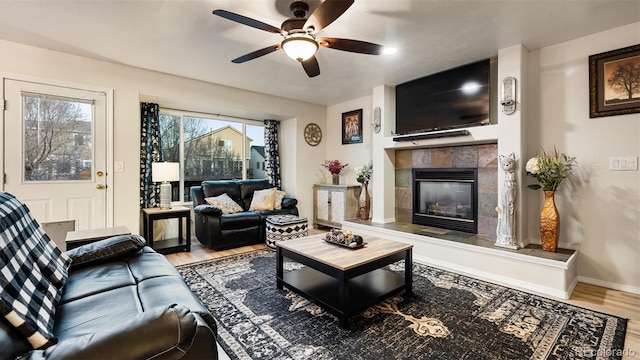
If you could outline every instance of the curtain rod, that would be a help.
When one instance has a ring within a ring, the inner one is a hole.
[[[262,120],[255,119],[236,116],[231,115],[227,115],[219,113],[214,113],[216,114],[203,112],[188,110],[175,108],[160,106],[160,109],[170,110],[188,113],[195,114],[199,114],[218,117],[224,117],[232,119],[246,120],[259,122],[262,123],[264,122],[264,119]]]

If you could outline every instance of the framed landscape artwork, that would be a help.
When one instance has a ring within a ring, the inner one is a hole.
[[[342,113],[342,144],[346,144],[363,143],[363,122],[362,118],[363,110],[359,109],[353,111]]]
[[[636,113],[640,113],[640,44],[589,56],[590,102],[590,118]]]

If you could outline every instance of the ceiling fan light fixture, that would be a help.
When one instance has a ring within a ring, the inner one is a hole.
[[[284,40],[281,45],[282,48],[287,55],[288,56],[293,59],[300,62],[304,61],[310,58],[315,54],[318,49],[318,44],[311,36],[307,35],[299,34],[301,35],[294,35]]]

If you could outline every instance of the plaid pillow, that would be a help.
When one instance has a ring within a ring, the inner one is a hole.
[[[44,232],[41,227],[30,214],[28,208],[11,194],[4,192],[0,193],[0,314],[4,317],[23,334],[35,349],[48,347],[56,342],[52,332],[55,310],[67,278],[67,271],[72,260],[58,248]]]

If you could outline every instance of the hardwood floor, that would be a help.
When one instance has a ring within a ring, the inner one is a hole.
[[[627,327],[623,359],[640,359],[640,295],[620,291],[584,283],[578,283],[569,300],[559,300],[575,305],[629,319]],[[166,255],[170,262],[175,266],[188,264],[227,256],[260,249],[267,248],[263,245],[255,245],[221,251],[214,251],[203,246],[195,240],[192,245],[192,250],[189,254],[184,252]],[[319,231],[311,229],[310,235]]]

